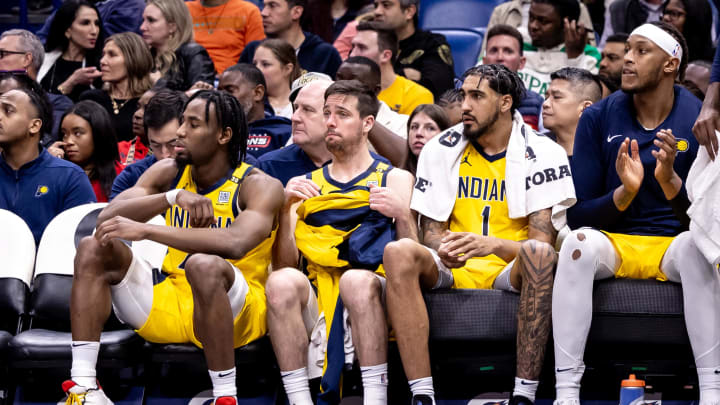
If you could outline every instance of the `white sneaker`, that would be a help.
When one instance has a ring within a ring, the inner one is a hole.
[[[67,396],[64,402],[59,402],[58,405],[62,405],[64,403],[66,405],[113,405],[113,403],[106,395],[98,383],[98,388],[87,388],[78,384],[71,380],[66,380],[62,385],[63,390],[67,395]]]

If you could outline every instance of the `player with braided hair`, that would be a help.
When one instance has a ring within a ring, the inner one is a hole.
[[[193,343],[203,348],[213,386],[214,404],[233,405],[237,402],[233,348],[244,345],[266,334],[264,289],[275,232],[275,217],[285,198],[281,183],[242,161],[247,141],[246,119],[238,101],[230,95],[212,90],[197,92],[185,105],[182,124],[177,132],[176,159],[163,159],[150,167],[134,186],[118,195],[99,215],[96,233],[81,240],[77,252],[71,302],[72,356],[71,379],[62,384],[69,401],[85,404],[106,404],[111,403],[95,380],[100,333],[112,307],[119,319],[136,330],[147,341],[159,343]],[[120,240],[151,240],[169,246],[161,269],[167,278],[153,286],[152,267]],[[148,219],[165,212],[166,226],[144,224]]]
[[[463,76],[462,123],[448,129],[427,143],[420,155],[411,207],[421,215],[422,244],[408,238],[389,243],[385,248],[383,262],[387,277],[387,305],[389,317],[396,333],[398,347],[413,396],[413,405],[431,405],[435,404],[428,349],[429,319],[421,291],[442,288],[500,289],[520,294],[517,342],[517,375],[511,404],[530,403],[534,401],[550,327],[551,298],[554,266],[557,258],[553,247],[556,237],[555,221],[551,222],[551,211],[558,203],[575,197],[564,150],[547,138],[540,136],[524,123],[517,109],[526,89],[519,77],[503,65],[482,65],[469,69]],[[538,192],[554,196],[536,204]],[[551,162],[552,166],[536,166],[534,162]],[[520,203],[522,213],[513,212],[512,203],[516,209]],[[550,192],[548,185],[561,187]]]

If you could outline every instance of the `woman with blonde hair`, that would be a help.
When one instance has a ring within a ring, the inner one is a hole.
[[[132,126],[133,115],[137,108],[137,103],[140,96],[152,86],[150,75],[153,65],[153,59],[149,50],[139,35],[131,32],[126,32],[113,35],[105,41],[100,65],[102,74],[101,78],[104,84],[102,89],[95,89],[86,91],[80,96],[80,100],[92,100],[98,103],[108,111],[116,131],[118,141],[127,141],[134,137]]]
[[[183,0],[148,0],[143,15],[143,22],[140,28],[143,39],[149,48],[154,59],[153,77],[161,80],[161,84],[174,90],[186,91],[199,81],[213,86],[215,76],[215,70],[213,62],[204,47],[194,42],[193,35],[192,19],[188,9]]]
[[[293,111],[289,98],[292,82],[302,74],[294,48],[287,41],[280,39],[266,39],[260,43],[253,57],[253,64],[262,72],[266,82],[268,99],[276,115],[290,119],[292,115]]]

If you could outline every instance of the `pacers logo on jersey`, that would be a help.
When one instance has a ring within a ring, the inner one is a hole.
[[[36,190],[35,197],[41,197],[49,192],[49,187],[45,185],[39,185]]]
[[[677,141],[676,145],[678,153],[679,152],[686,152],[688,149],[689,151],[689,144],[687,140],[686,139],[678,138]]]

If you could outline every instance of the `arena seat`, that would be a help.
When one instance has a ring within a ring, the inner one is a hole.
[[[454,65],[455,76],[460,78],[467,69],[476,65],[482,48],[482,44],[485,33],[485,29],[469,29],[440,28],[431,30],[432,32],[444,35],[451,49]]]
[[[607,390],[608,386],[617,387],[622,374],[626,376],[632,371],[657,385],[681,386],[692,380],[693,363],[683,316],[682,290],[680,285],[649,280],[634,280],[612,279],[596,283],[593,296],[593,320],[586,351],[585,360],[588,370],[584,379],[584,386]],[[444,290],[431,292],[425,295],[431,328],[430,343],[433,373],[436,389],[441,394],[468,398],[480,392],[497,392],[502,388],[510,391],[515,368],[516,314],[519,296],[508,292],[481,290]],[[544,373],[541,378],[552,390],[553,372],[553,351],[551,341],[546,356]]]
[[[34,267],[36,246],[32,233],[27,225],[20,217],[9,211],[0,209],[0,258],[2,258],[0,262],[0,402],[7,397],[9,391],[6,356],[9,343],[13,336],[21,331],[26,313],[26,304],[29,293]]]
[[[12,338],[9,344],[9,360],[11,368],[22,373],[26,371],[33,375],[39,369],[60,369],[66,378],[69,376],[69,368],[71,364],[70,301],[76,247],[82,238],[93,234],[98,214],[107,203],[95,203],[75,207],[60,214],[52,220],[44,232],[38,250],[30,307],[31,324],[29,329]],[[98,362],[98,369],[119,369],[136,367],[141,361],[144,340],[120,323],[115,317],[111,316],[101,336],[101,347]],[[159,265],[157,257],[161,260],[167,247],[153,242],[143,241],[130,244],[135,252],[142,252],[151,259],[151,263]],[[149,222],[164,223],[163,218],[158,216]]]
[[[421,0],[420,3],[418,16],[419,27],[424,30],[430,30],[452,28],[479,29],[487,27],[491,15],[494,8],[506,0]]]

